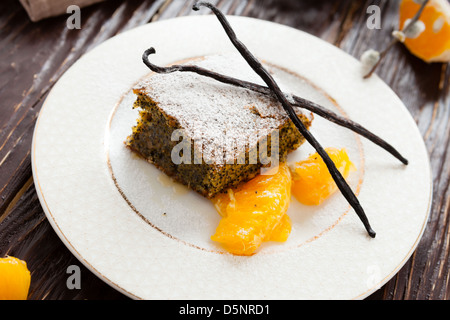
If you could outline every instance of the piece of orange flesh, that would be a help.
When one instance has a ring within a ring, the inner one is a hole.
[[[266,241],[274,241],[285,242],[289,236],[291,229],[291,222],[289,217],[286,213],[290,204],[291,194],[291,175],[288,166],[283,163],[270,173],[260,175],[234,189],[229,189],[227,193],[216,196],[212,201],[222,218],[211,239],[219,243],[229,252],[236,255],[251,255]]]
[[[4,258],[0,258],[0,300],[27,300],[28,294],[31,278],[30,272],[27,268],[26,262],[17,258],[10,256]]]
[[[323,160],[318,153],[316,153],[311,155],[305,160],[297,162],[291,167],[292,175],[292,194],[300,203],[307,205],[319,205],[325,201],[328,197],[338,190],[338,188]],[[332,160],[343,177],[346,179],[351,171],[357,170],[350,160],[348,155],[345,149],[327,148],[325,150]]]
[[[425,28],[416,38],[406,38],[404,42],[409,51],[421,59],[427,62],[446,62],[450,61],[450,3],[446,0],[430,0],[424,9],[420,17],[419,21],[424,24]],[[413,18],[420,8],[420,4],[412,0],[402,0],[399,9],[399,24],[401,31],[406,25],[406,21]]]

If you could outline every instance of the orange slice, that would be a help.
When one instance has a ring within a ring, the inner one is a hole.
[[[0,300],[27,300],[28,294],[31,278],[29,270],[27,268],[26,262],[11,256],[8,256],[4,258],[0,258]]]
[[[291,192],[291,175],[287,164],[281,164],[272,172],[258,176],[234,189],[229,189],[227,193],[221,194],[212,200],[219,214],[223,217],[219,223],[215,233],[210,239],[220,243],[229,252],[238,255],[253,255],[264,241],[286,241],[291,231],[291,222],[289,217],[286,213],[290,204]]]
[[[450,5],[448,0],[430,0],[424,9],[418,22],[422,27],[423,31],[419,33],[416,37],[410,38],[406,38],[404,42],[409,51],[426,62],[450,62]],[[420,8],[420,1],[414,0],[402,0],[399,9],[399,25],[401,30],[406,26],[406,22],[414,17]]]
[[[306,205],[319,205],[338,189],[326,165],[318,153],[310,155],[306,160],[295,163],[292,167],[292,194],[298,201]],[[345,149],[327,148],[325,150],[335,164],[337,168],[344,178],[347,178],[350,172],[356,169],[352,162],[351,162]]]

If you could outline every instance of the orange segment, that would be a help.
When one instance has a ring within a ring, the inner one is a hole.
[[[4,258],[0,258],[0,300],[27,300],[28,294],[31,278],[29,270],[27,268],[26,262],[11,256],[8,256]]]
[[[326,165],[318,153],[310,155],[306,160],[295,163],[292,168],[292,194],[298,201],[306,205],[319,205],[338,189]],[[347,178],[350,172],[356,169],[352,162],[351,162],[345,149],[327,148],[325,150],[335,164],[337,168],[344,178]]]
[[[419,20],[426,27],[416,38],[406,38],[404,42],[409,51],[426,62],[446,62],[450,61],[450,5],[448,0],[431,0],[424,9]],[[402,0],[399,9],[399,23],[400,29],[404,28],[408,19],[412,19],[420,8],[420,4],[413,0]]]
[[[292,227],[291,220],[289,216],[290,215],[284,214],[281,219],[279,223],[272,232],[267,239],[267,241],[286,242],[290,234]]]
[[[290,203],[291,191],[291,175],[287,164],[281,164],[275,171],[267,175],[260,175],[235,189],[229,189],[228,193],[220,194],[212,200],[219,213],[223,217],[211,239],[220,243],[229,252],[238,255],[252,255],[264,241],[286,241],[291,231],[291,223],[289,218],[286,214]]]

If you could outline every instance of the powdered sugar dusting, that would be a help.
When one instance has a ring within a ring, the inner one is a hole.
[[[174,117],[185,131],[185,135],[202,147],[203,160],[218,163],[231,161],[241,152],[257,142],[256,138],[266,136],[283,125],[288,118],[279,102],[273,98],[241,88],[221,83],[212,79],[189,72],[176,72],[168,74],[153,74],[141,82],[137,87],[141,89],[168,115]],[[188,63],[192,64],[243,80],[263,84],[261,80],[239,55],[228,54],[208,56]]]

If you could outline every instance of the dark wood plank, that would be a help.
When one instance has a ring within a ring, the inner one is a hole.
[[[434,199],[429,224],[416,252],[400,272],[383,288],[372,295],[371,299],[448,299],[450,292],[448,273],[448,263],[449,241],[448,237],[449,189],[449,158],[448,154],[449,140],[449,69],[447,64],[428,64],[410,54],[405,47],[400,44],[392,50],[377,71],[378,75],[399,95],[416,121],[423,135],[430,155],[433,172]],[[298,2],[280,1],[259,1],[247,11],[247,15],[288,25],[313,34],[337,46],[357,58],[366,50],[372,48],[382,50],[391,39],[391,32],[397,27],[398,1],[304,1]],[[379,5],[382,13],[382,29],[372,30],[366,27],[367,16],[366,9],[371,4]],[[295,13],[301,12],[301,17]]]
[[[449,167],[448,149],[449,143],[449,102],[448,98],[449,84],[448,64],[428,64],[413,56],[401,44],[389,53],[378,72],[379,76],[399,95],[416,121],[424,137],[430,156],[433,173],[434,200],[429,223],[425,231],[423,238],[413,256],[392,281],[387,284],[382,297],[392,299],[445,299],[449,296],[448,275],[448,254],[449,250],[448,235]],[[357,57],[372,44],[377,49],[382,49],[388,43],[391,31],[397,26],[396,21],[397,4],[387,1],[378,1],[383,13],[384,29],[374,31],[363,27],[364,20],[356,17],[352,20],[360,25],[351,29],[340,41],[340,47],[351,54]]]
[[[29,300],[38,300],[43,299],[54,300],[58,299],[75,300],[93,299],[97,300],[108,299],[127,299],[123,295],[111,288],[86,268],[70,253],[56,234],[47,220],[38,200],[34,185],[31,185],[22,196],[14,208],[1,223],[0,228],[1,237],[0,241],[1,253],[19,257],[26,261],[32,277],[32,282],[29,294]],[[80,266],[81,281],[82,285],[81,289],[68,289],[66,283],[69,275],[67,271],[70,265]]]
[[[80,264],[59,239],[47,221],[37,198],[31,176],[30,148],[34,124],[44,100],[56,81],[80,56],[114,35],[145,23],[191,14],[208,14],[206,11],[195,13],[190,10],[190,1],[178,0],[130,1],[109,0],[82,10],[82,30],[67,30],[65,16],[43,20],[32,24],[16,0],[5,0],[0,3],[0,223],[0,255],[11,254],[26,259],[33,276],[29,299],[127,299],[108,286]],[[425,141],[430,157],[433,170],[433,202],[429,221],[423,237],[412,257],[392,280],[367,299],[418,300],[424,299],[441,300],[450,298],[449,274],[449,232],[450,128],[449,122],[450,116],[450,69],[447,64],[427,64],[411,55],[401,44],[393,49],[377,71],[378,75],[399,95],[416,121]],[[214,0],[215,4],[228,14],[242,15],[281,23],[313,34],[339,47],[357,58],[368,48],[382,49],[389,42],[391,30],[396,26],[398,2],[385,0],[349,1],[306,0],[302,1],[278,0]],[[82,267],[83,286],[81,290],[69,290],[65,283],[67,278],[66,269],[71,263]],[[382,30],[371,30],[366,27],[366,8],[372,4],[378,5],[382,12]]]
[[[4,13],[4,19],[14,21],[6,24],[0,33],[0,45],[2,57],[0,68],[2,75],[0,82],[0,92],[4,98],[0,106],[0,178],[0,214],[4,211],[28,178],[30,166],[29,152],[34,124],[41,106],[48,93],[59,78],[79,57],[105,40],[119,33],[147,22],[160,8],[164,1],[128,2],[110,0],[107,4],[95,5],[83,10],[81,30],[68,30],[65,16],[44,20],[38,23],[31,23],[17,1],[3,1],[0,6],[0,22]]]
[[[0,93],[2,97],[0,108],[0,196],[0,232],[1,238],[0,255],[10,254],[21,258],[28,262],[33,278],[30,290],[30,299],[121,299],[125,297],[107,285],[79,263],[59,239],[46,219],[38,200],[31,178],[30,148],[34,124],[41,106],[48,93],[59,78],[80,56],[105,40],[119,33],[148,22],[166,1],[127,2],[111,0],[107,3],[83,9],[81,30],[70,30],[66,28],[66,16],[58,17],[45,20],[35,24],[29,21],[25,13],[17,1],[3,1],[0,5],[0,21],[4,22],[5,28],[1,29],[0,45],[2,57],[0,64]],[[80,266],[82,271],[83,285],[82,290],[69,290],[65,283],[67,278],[66,269],[71,263]]]

